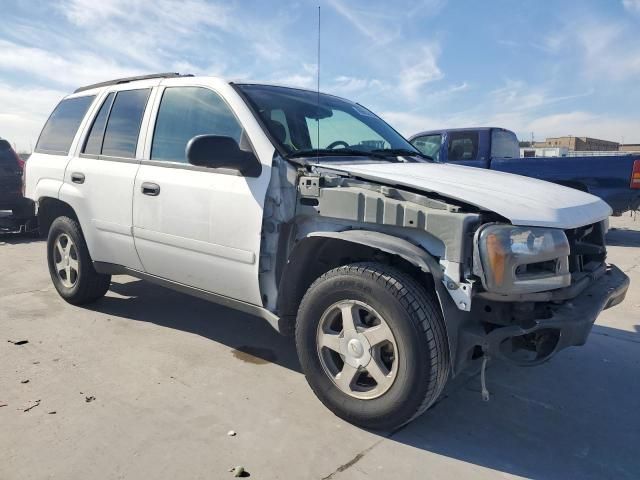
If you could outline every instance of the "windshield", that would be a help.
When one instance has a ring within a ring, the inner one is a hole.
[[[346,154],[379,156],[394,155],[421,155],[412,145],[380,118],[361,105],[330,95],[292,88],[246,84],[238,86],[261,117],[280,149],[285,151],[288,157],[303,156],[312,156],[319,153],[325,156],[342,156]]]

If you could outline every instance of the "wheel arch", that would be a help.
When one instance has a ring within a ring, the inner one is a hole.
[[[428,252],[404,239],[384,233],[366,230],[348,230],[344,231],[337,231],[315,232],[310,233],[307,238],[316,238],[331,239],[335,240],[372,248],[386,253],[392,255],[398,256],[426,273],[431,273],[432,266],[429,265],[430,260],[436,261]]]
[[[462,370],[469,360],[470,344],[462,333],[462,326],[470,320],[470,312],[459,310],[443,284],[444,272],[436,257],[426,250],[402,238],[380,232],[364,230],[347,230],[343,231],[319,231],[310,233],[299,241],[291,253],[283,269],[278,288],[277,310],[279,317],[279,331],[286,335],[294,335],[298,307],[305,293],[315,279],[333,268],[360,260],[381,260],[375,256],[382,256],[383,263],[395,264],[410,274],[421,284],[434,290],[443,316],[451,364],[451,372],[453,377]]]
[[[422,282],[434,284],[434,279],[443,276],[437,260],[425,250],[401,238],[379,232],[364,230],[347,230],[345,231],[321,231],[309,233],[296,243],[283,268],[279,283],[277,305],[277,310],[281,320],[280,331],[286,334],[292,334],[295,327],[295,320],[300,303],[307,290],[314,281],[323,274],[332,269],[345,264],[373,259],[398,266]]]
[[[37,211],[39,231],[42,236],[46,236],[48,233],[51,225],[56,218],[62,216],[67,216],[77,221],[79,221],[75,211],[68,203],[53,197],[40,197],[38,200],[38,213]]]

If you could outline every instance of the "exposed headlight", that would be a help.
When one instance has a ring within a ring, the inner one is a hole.
[[[476,250],[474,270],[482,279],[483,285],[487,291],[503,294],[531,293],[561,288],[570,285],[571,279],[568,266],[569,245],[566,235],[562,230],[534,227],[520,227],[509,225],[490,224],[480,229],[476,235]]]

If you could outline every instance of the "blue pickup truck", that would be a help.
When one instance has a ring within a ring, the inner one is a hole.
[[[597,195],[610,205],[615,215],[640,208],[640,154],[623,154],[612,156],[533,157],[520,158],[519,144],[516,135],[511,131],[502,128],[485,127],[474,128],[435,130],[422,132],[410,137],[410,142],[424,154],[439,162],[446,162],[512,173],[536,178],[571,187]]]

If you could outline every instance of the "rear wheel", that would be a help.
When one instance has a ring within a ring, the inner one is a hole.
[[[296,328],[296,343],[301,364],[310,385],[321,401],[338,416],[350,422],[366,428],[381,429],[393,429],[406,423],[422,413],[438,398],[448,378],[449,362],[444,323],[436,300],[409,275],[395,268],[375,263],[358,263],[340,267],[326,273],[309,288],[300,306]]]
[[[92,302],[105,295],[109,288],[111,276],[97,273],[94,268],[79,225],[77,221],[68,217],[58,217],[53,222],[49,231],[47,243],[47,252],[49,271],[54,285],[61,297],[70,303],[78,305]]]

